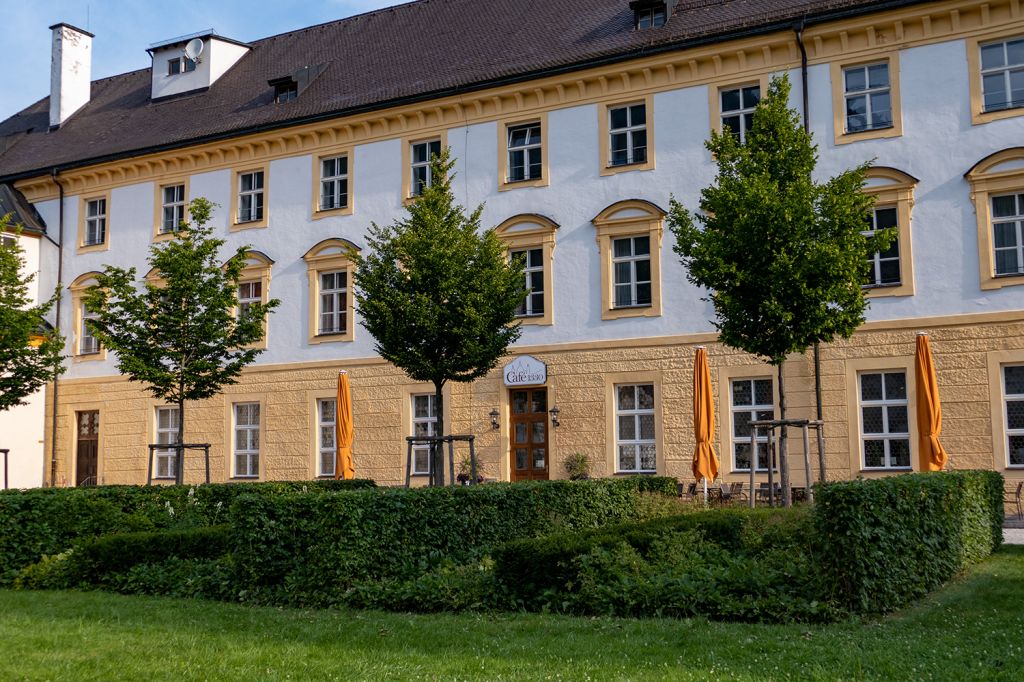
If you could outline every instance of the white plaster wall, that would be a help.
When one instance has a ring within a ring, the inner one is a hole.
[[[653,120],[657,170],[599,176],[598,105],[585,105],[551,111],[548,118],[550,186],[498,192],[497,124],[493,122],[449,129],[448,142],[456,159],[454,189],[458,200],[470,209],[484,201],[483,223],[490,227],[517,213],[541,212],[559,224],[554,255],[554,326],[524,326],[522,344],[544,344],[600,339],[608,340],[712,331],[713,312],[702,291],[689,284],[672,248],[673,234],[666,229],[662,251],[662,317],[600,320],[600,262],[591,219],[612,202],[633,198],[646,199],[667,210],[671,196],[695,210],[701,189],[713,180],[715,169],[703,144],[710,125],[706,85],[655,94]],[[912,224],[916,293],[913,297],[872,299],[868,316],[873,321],[1021,308],[1024,304],[1024,286],[989,292],[980,291],[974,211],[963,175],[979,159],[1024,140],[1024,118],[1013,118],[973,127],[970,123],[965,45],[959,41],[904,50],[900,55],[904,136],[835,146],[829,65],[812,66],[809,73],[811,125],[821,156],[818,173],[821,179],[864,161],[898,168],[918,178]],[[368,357],[373,344],[365,330],[357,326],[355,342],[307,345],[308,292],[304,252],[323,239],[340,236],[363,247],[370,222],[388,223],[401,216],[402,148],[398,138],[356,146],[351,170],[353,215],[312,220],[312,158],[308,155],[272,161],[268,179],[269,228],[227,232],[232,176],[227,169],[190,177],[190,197],[204,196],[221,205],[212,221],[231,249],[247,243],[274,259],[270,294],[283,300],[269,324],[269,347],[258,362],[265,363]],[[152,229],[154,190],[150,182],[115,190],[111,198],[110,251],[79,256],[66,246],[65,282],[106,263],[138,266],[142,275]],[[68,376],[92,376],[114,372],[112,360],[75,365]],[[69,197],[66,212],[69,240],[77,227],[78,197]],[[791,71],[793,108],[800,107],[800,72]],[[39,206],[48,222],[57,220],[52,202]]]

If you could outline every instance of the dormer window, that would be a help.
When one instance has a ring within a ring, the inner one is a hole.
[[[283,103],[295,100],[298,96],[298,83],[294,81],[289,81],[275,84],[275,103]]]
[[[303,66],[290,74],[269,80],[268,84],[274,89],[274,103],[285,103],[297,99],[302,93],[326,68],[325,64]]]
[[[168,76],[195,71],[196,67],[196,62],[185,56],[179,56],[167,61],[168,68],[167,72]]]
[[[667,2],[664,0],[634,0],[629,4],[634,13],[634,26],[636,30],[642,30],[664,26],[671,11],[670,5],[674,5],[674,2]]]

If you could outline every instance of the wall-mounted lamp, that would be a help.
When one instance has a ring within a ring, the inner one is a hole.
[[[500,428],[499,418],[501,413],[495,408],[490,411],[489,415],[491,422],[491,427],[496,430]]]
[[[551,418],[551,422],[553,427],[559,427],[560,423],[559,419],[560,409],[555,404],[549,411]]]

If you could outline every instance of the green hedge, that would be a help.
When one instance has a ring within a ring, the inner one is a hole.
[[[643,492],[676,495],[675,479],[657,477],[632,477],[589,481],[558,481],[459,487],[358,491],[344,495],[260,497],[243,495],[232,508],[231,523],[236,535],[233,555],[238,568],[240,584],[252,600],[297,604],[341,604],[346,589],[368,580],[411,578],[446,561],[464,562],[480,556],[490,547],[516,538],[539,536],[560,530],[591,528],[636,518],[643,514]]]
[[[901,475],[876,479],[823,484],[816,495],[816,522],[819,564],[829,597],[856,611],[872,613],[887,612],[904,605],[942,584],[966,567],[988,556],[1002,541],[1003,506],[1002,502],[1003,478],[992,471],[959,471]]]
[[[9,583],[20,569],[35,562],[44,555],[55,555],[69,548],[78,539],[120,532],[150,531],[166,528],[211,525],[226,522],[230,505],[240,495],[276,496],[304,491],[319,493],[369,488],[375,485],[371,480],[339,481],[313,481],[215,484],[191,486],[104,486],[93,488],[56,488],[0,492],[0,585]]]

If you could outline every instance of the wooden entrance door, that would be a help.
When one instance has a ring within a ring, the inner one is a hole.
[[[75,486],[97,486],[99,422],[99,411],[92,411],[76,412],[77,430],[77,458]]]
[[[547,394],[545,387],[531,389],[514,389],[510,391],[511,463],[511,481],[536,480],[547,480],[549,476],[549,464]]]

